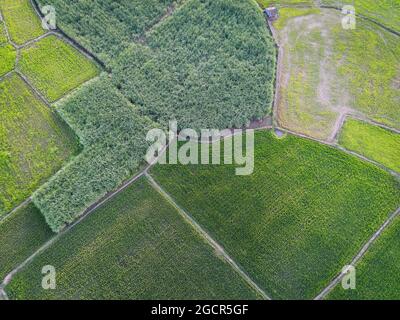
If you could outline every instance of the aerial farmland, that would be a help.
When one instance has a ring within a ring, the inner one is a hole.
[[[315,1],[311,0],[96,0],[88,1],[0,0],[0,300],[82,300],[199,301],[238,301],[238,305],[267,304],[275,300],[400,300],[400,1],[394,0]],[[226,305],[215,314],[236,313]],[[162,304],[153,312],[162,313]]]

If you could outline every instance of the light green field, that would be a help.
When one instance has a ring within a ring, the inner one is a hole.
[[[355,300],[400,300],[400,294],[400,219],[399,216],[395,221],[378,239],[372,246],[360,263],[356,267],[356,290],[344,290],[340,283],[326,299]]]
[[[30,40],[36,38],[45,33],[46,30],[43,29],[41,25],[41,21],[32,7],[29,0],[0,0],[0,8],[8,29],[11,38],[14,43],[21,45]]]
[[[344,30],[341,25],[341,14],[334,10],[321,10],[321,13],[304,16],[304,11],[297,9],[282,9],[284,17],[293,15],[297,17],[277,21],[279,40],[284,52],[282,60],[282,75],[279,86],[278,117],[279,123],[286,128],[320,139],[333,141],[341,114],[361,113],[376,121],[400,129],[400,114],[397,109],[400,102],[399,88],[400,48],[398,44],[398,37],[372,23],[359,19],[356,30]]]
[[[400,32],[400,2],[397,0],[355,0],[351,1],[345,0],[321,0],[322,4],[329,5],[341,8],[345,5],[354,5],[357,14],[360,14],[376,21],[388,27],[393,29],[398,32]]]
[[[0,45],[3,44],[7,43],[8,41],[6,33],[4,24],[1,21],[0,23]]]
[[[233,299],[254,299],[259,297],[230,266],[222,260],[204,240],[181,217],[175,209],[162,198],[150,185],[146,179],[142,178],[89,216],[72,230],[64,235],[55,243],[18,274],[5,289],[11,299]],[[41,286],[42,277],[41,268],[49,263],[57,270],[57,290],[43,290]]]
[[[31,82],[49,101],[53,102],[91,78],[95,77],[99,71],[96,65],[73,47],[55,36],[51,35],[41,40],[22,50],[21,59],[19,65],[20,69],[28,78]]]
[[[41,246],[54,235],[46,223],[43,217],[33,204],[28,204],[15,212],[0,222],[0,280],[4,279],[4,277],[16,267],[30,256]]]
[[[295,17],[305,16],[313,14],[317,14],[320,13],[320,9],[316,8],[281,8],[279,11],[279,17],[275,22],[274,20],[273,25],[276,29],[280,30],[283,29],[286,25],[287,21]]]
[[[17,55],[16,51],[13,46],[9,45],[0,45],[0,62],[1,60],[0,69],[0,76],[1,76],[11,71],[15,67],[16,55]]]
[[[0,82],[0,216],[8,211],[28,197],[34,190],[56,171],[60,168],[64,161],[71,156],[77,146],[75,141],[56,115],[51,112],[46,105],[39,101],[19,76],[14,74]]]
[[[339,138],[339,142],[343,147],[361,154],[384,165],[393,170],[400,172],[400,135],[394,132],[363,122],[351,119],[350,119],[345,122]]]
[[[152,169],[151,174],[175,200],[185,210],[212,235],[243,268],[273,299],[313,299],[353,257],[383,222],[400,205],[400,185],[391,175],[376,167],[333,148],[290,135],[280,139],[275,138],[272,133],[259,131],[256,135],[255,146],[255,172],[248,176],[236,176],[232,166],[192,165],[158,165]]]

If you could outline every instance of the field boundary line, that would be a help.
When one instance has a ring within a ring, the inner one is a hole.
[[[68,35],[61,29],[57,26],[57,28],[50,33],[52,33],[57,35],[62,38],[68,43],[73,46],[80,52],[90,59],[93,60],[100,65],[103,69],[108,71],[106,64],[99,58],[93,53],[80,44],[75,40]],[[39,5],[36,0],[29,0],[33,8],[37,15],[42,20],[44,16],[41,11]]]
[[[142,177],[146,174],[149,169],[157,163],[159,158],[163,156],[164,152],[166,152],[168,145],[166,145],[160,152],[158,157],[156,158],[141,171],[125,182],[119,187],[115,190],[109,193],[87,208],[79,218],[60,232],[56,234],[39,248],[30,256],[11,271],[6,276],[0,284],[0,291],[3,290],[5,291],[6,286],[10,283],[13,277],[22,269],[34,260],[36,257],[47,249],[56,241],[71,230],[102,205],[116,196]]]
[[[165,198],[178,212],[183,218],[187,222],[199,233],[202,238],[208,242],[210,246],[214,248],[235,271],[256,291],[266,300],[272,300],[243,270],[226,252],[223,247],[210,236],[189,214],[175,202],[173,198],[158,184],[148,172],[148,169],[145,175],[148,180],[155,190],[159,192],[161,196]]]
[[[32,197],[30,197],[26,199],[25,200],[15,207],[10,211],[6,213],[1,217],[0,218],[0,223],[4,221],[18,210],[23,207],[27,205],[32,202]]]
[[[364,161],[374,165],[378,167],[387,172],[398,179],[400,179],[400,173],[399,173],[388,168],[382,164],[377,162],[362,155],[353,151],[347,149],[333,142],[330,142],[314,138],[305,134],[299,133],[283,127],[277,127],[276,129],[287,133],[296,136],[326,145],[358,158]]]
[[[384,29],[389,32],[395,35],[400,37],[400,32],[397,31],[377,21],[372,18],[366,16],[362,14],[356,13],[356,17],[358,17],[365,20],[373,23]],[[342,8],[337,7],[328,5],[321,4],[318,8],[335,10],[342,12]]]
[[[355,267],[362,259],[369,249],[381,235],[396,218],[400,216],[400,206],[395,212],[390,215],[376,232],[372,236],[352,260],[349,264]],[[325,298],[338,284],[342,280],[346,273],[340,272],[329,284],[327,287],[322,290],[320,294],[319,293],[313,300],[321,300]]]
[[[19,75],[19,76],[25,83],[34,93],[34,94],[52,110],[51,105],[43,95],[32,85],[27,77],[17,68],[15,69],[15,73]]]

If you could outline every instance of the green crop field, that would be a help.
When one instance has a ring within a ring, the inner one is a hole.
[[[356,290],[344,290],[339,284],[330,295],[326,299],[338,299],[343,300],[348,299],[355,300],[359,299],[364,300],[400,300],[400,294],[400,219],[398,216],[395,221],[372,246],[371,248],[356,267]]]
[[[38,99],[19,76],[14,74],[0,82],[0,216],[8,211],[28,197],[35,189],[60,168],[64,161],[70,157],[75,151],[77,146],[74,138],[57,116],[50,111],[47,106]]]
[[[29,0],[0,0],[0,9],[3,16],[9,32],[12,41],[19,45],[21,45],[32,39],[36,38],[45,33],[46,30],[43,29],[41,25],[41,21],[35,12],[31,5]]]
[[[177,10],[171,19],[167,19],[147,36],[148,47],[138,45],[128,49],[115,61],[113,68],[114,79],[120,90],[154,120],[163,124],[175,118],[180,128],[221,128],[246,126],[252,119],[261,119],[270,113],[273,96],[273,86],[275,75],[275,49],[263,16],[255,1],[223,0],[207,0],[205,1],[188,1]]]
[[[43,217],[33,204],[28,204],[0,221],[0,280],[1,280],[18,265],[23,262],[48,240],[54,235],[46,223]]]
[[[292,18],[277,21],[279,41],[284,51],[282,62],[282,75],[279,85],[280,98],[278,102],[278,118],[281,125],[292,130],[317,138],[333,141],[337,131],[341,116],[345,114],[361,113],[374,120],[396,128],[400,127],[398,80],[400,64],[398,58],[400,54],[397,36],[370,22],[359,19],[356,30],[344,30],[341,25],[341,15],[334,10],[321,10],[320,14],[303,15],[310,12],[294,8],[282,9],[284,17],[297,16]],[[298,30],[303,30],[299,35]]]
[[[352,258],[383,222],[400,205],[400,185],[391,175],[380,169],[333,148],[290,135],[279,139],[269,132],[257,132],[255,143],[255,172],[248,176],[235,176],[233,166],[169,165],[158,165],[152,169],[151,174],[194,219],[204,227],[266,292],[275,299],[290,298],[310,299],[315,297]]]
[[[340,144],[349,150],[351,150],[363,155],[384,165],[393,170],[400,172],[400,134],[375,126],[359,121],[350,119],[346,121],[342,129],[339,140]]]
[[[351,1],[343,0],[323,0],[320,2],[324,5],[328,5],[336,7],[341,8],[345,5],[353,5],[355,8],[357,14],[360,14],[380,23],[400,33],[400,2],[397,0],[355,0]]]
[[[1,62],[0,67],[0,76],[2,76],[7,73],[11,71],[15,66],[16,56],[17,54],[13,46],[9,45],[0,45],[0,58]]]
[[[0,45],[7,43],[8,41],[5,28],[4,24],[0,21]]]
[[[16,299],[173,299],[254,299],[258,296],[231,267],[221,259],[205,241],[181,217],[150,185],[146,180],[143,178],[94,212],[70,232],[64,235],[50,248],[44,252],[16,276],[6,289],[9,296]],[[43,290],[41,286],[42,277],[41,268],[49,263],[57,270],[57,290]]]
[[[176,1],[172,0],[125,0],[117,1],[91,0],[90,3],[83,1],[57,0],[52,0],[51,3],[54,7],[57,13],[57,23],[62,29],[81,44],[96,54],[102,59],[109,62],[133,41],[137,40],[141,36],[149,29],[159,21],[161,17],[167,13],[169,6],[181,4],[185,0],[180,0]],[[45,0],[38,0],[39,5],[45,5],[49,3]]]
[[[41,40],[22,50],[21,59],[19,63],[20,69],[28,78],[33,85],[50,101],[55,101],[73,89],[97,75],[99,71],[96,65],[73,47],[57,37],[52,35]]]

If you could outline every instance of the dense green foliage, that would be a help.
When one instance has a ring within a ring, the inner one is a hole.
[[[0,62],[1,60],[0,69],[0,76],[2,76],[7,73],[11,71],[15,67],[15,63],[17,54],[16,51],[12,45],[1,45],[0,43]]]
[[[386,166],[391,169],[400,172],[400,134],[363,122],[356,120],[348,119],[342,129],[339,139],[339,143],[346,148],[359,153]]]
[[[356,267],[356,290],[344,290],[339,284],[327,298],[330,299],[349,299],[354,300],[358,299],[365,300],[400,300],[400,294],[400,219],[399,216],[391,226],[381,235]]]
[[[55,7],[57,14],[57,22],[59,27],[70,36],[104,60],[109,61],[140,36],[148,29],[156,23],[166,12],[168,7],[180,1],[168,0],[130,0],[110,1],[99,0],[83,1],[57,0],[52,0],[51,4]],[[36,1],[41,5],[46,5],[49,3],[45,0]]]
[[[20,70],[27,76],[30,81],[49,101],[54,101],[60,98],[70,91],[98,74],[98,69],[96,65],[70,45],[53,35],[41,39],[41,40],[22,50],[19,66]]]
[[[16,276],[6,290],[11,298],[20,299],[247,299],[254,299],[258,296],[229,265],[221,260],[213,250],[196,232],[192,227],[183,220],[176,210],[157,193],[144,178],[142,178],[90,215],[70,232],[65,234]],[[41,268],[49,263],[57,269],[57,290],[43,290],[41,286],[42,277]]]
[[[21,263],[31,255],[41,246],[54,235],[46,223],[43,217],[33,204],[28,204],[7,217],[0,222],[0,278],[1,280],[19,264]]]
[[[214,128],[241,127],[248,124],[253,119],[261,119],[269,112],[273,98],[273,85],[275,65],[275,51],[273,42],[267,32],[264,19],[256,3],[249,1],[227,0],[204,0],[200,1],[189,1],[175,12],[172,19],[167,20],[147,36],[148,47],[135,46],[126,50],[115,63],[113,68],[114,78],[120,90],[153,119],[163,124],[175,118],[181,128]]]
[[[58,116],[51,112],[46,105],[41,102],[19,76],[14,74],[0,82],[0,216],[8,211],[28,197],[40,185],[59,169],[63,163],[77,148],[76,140],[71,133],[60,120]]]
[[[314,298],[353,257],[383,222],[400,205],[400,185],[391,175],[376,167],[333,148],[290,135],[280,139],[268,132],[257,132],[255,142],[255,172],[248,176],[236,176],[233,165],[212,166],[208,165],[158,165],[152,169],[151,174],[178,203],[201,224],[272,298]]]
[[[395,30],[395,31],[400,32],[400,2],[397,0],[355,0],[351,1],[343,0],[321,0],[322,4],[336,7],[341,8],[345,5],[354,5],[357,14],[360,14],[384,25]]]
[[[59,231],[67,224],[75,220],[85,209],[103,196],[117,187],[138,169],[148,148],[145,138],[148,130],[154,127],[153,123],[148,119],[139,115],[135,107],[129,104],[109,82],[108,77],[104,76],[89,83],[57,107],[61,116],[77,134],[84,147],[84,151],[59,172],[46,184],[39,189],[34,195],[34,202],[44,215],[51,228],[55,231]]]
[[[13,42],[20,45],[45,33],[45,31],[41,25],[41,21],[32,7],[29,0],[0,0],[0,9],[3,16],[8,29],[8,31]]]

